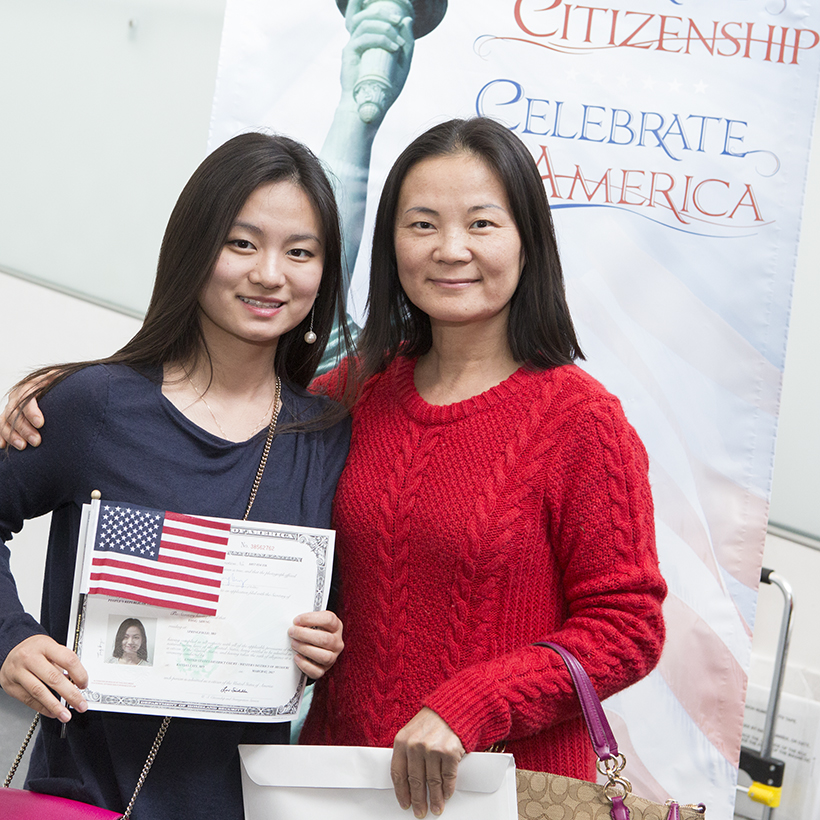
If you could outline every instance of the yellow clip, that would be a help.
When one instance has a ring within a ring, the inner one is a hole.
[[[754,801],[765,805],[772,808],[779,807],[781,799],[782,787],[775,787],[757,782],[753,782],[748,791],[748,796]]]

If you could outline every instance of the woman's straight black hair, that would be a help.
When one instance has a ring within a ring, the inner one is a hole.
[[[25,392],[16,410],[31,397],[38,398],[70,374],[94,364],[125,364],[140,370],[170,363],[195,363],[202,355],[211,360],[201,331],[199,297],[210,278],[233,223],[250,195],[263,184],[289,180],[304,192],[314,208],[321,225],[324,257],[324,267],[313,318],[317,341],[310,346],[303,339],[312,319],[310,312],[298,326],[279,337],[274,363],[276,374],[293,387],[306,388],[315,374],[335,323],[342,329],[343,354],[352,348],[344,309],[341,240],[338,212],[333,189],[317,157],[305,145],[284,136],[248,132],[228,140],[201,163],[184,188],[170,216],[161,247],[152,297],[142,326],[126,345],[109,357],[44,368],[25,378],[20,384],[26,387],[39,376],[46,375],[48,383]]]
[[[465,153],[479,158],[497,175],[505,189],[522,245],[524,264],[519,283],[511,301],[508,328],[508,340],[514,359],[533,369],[543,369],[571,363],[578,358],[584,358],[578,342],[566,300],[563,275],[551,214],[543,182],[534,160],[520,139],[497,121],[482,117],[470,119],[454,119],[431,128],[412,142],[397,159],[387,177],[379,203],[373,237],[367,321],[358,342],[363,379],[382,370],[398,355],[413,357],[430,351],[432,339],[429,317],[409,301],[399,282],[394,239],[397,208],[402,185],[409,171],[418,163],[429,158]]]

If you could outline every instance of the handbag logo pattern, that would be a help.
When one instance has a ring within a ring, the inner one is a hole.
[[[612,803],[606,796],[603,786],[563,776],[525,770],[516,770],[516,777],[519,820],[611,820]],[[671,806],[660,804],[629,794],[623,800],[629,810],[630,820],[672,820],[676,815]],[[680,820],[703,820],[704,815],[697,807],[677,806]]]

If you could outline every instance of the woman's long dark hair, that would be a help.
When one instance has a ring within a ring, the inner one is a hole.
[[[496,173],[505,189],[520,237],[525,262],[518,286],[512,298],[508,323],[508,340],[514,359],[534,369],[544,369],[569,363],[583,357],[566,302],[563,275],[550,211],[543,183],[535,162],[521,140],[500,124],[488,118],[455,119],[433,127],[413,141],[397,159],[387,177],[378,207],[373,239],[367,321],[358,342],[363,378],[385,369],[396,355],[419,356],[430,350],[432,337],[429,317],[407,299],[399,280],[394,242],[396,214],[402,185],[409,171],[424,159],[463,153],[477,157]]]
[[[310,314],[296,327],[279,337],[274,363],[277,374],[289,384],[305,389],[312,379],[328,341],[334,322],[343,330],[343,354],[351,348],[343,299],[342,250],[338,213],[332,187],[316,156],[305,145],[283,136],[249,132],[227,141],[204,160],[185,186],[171,214],[162,243],[152,297],[142,327],[124,347],[107,358],[44,368],[23,379],[22,386],[41,375],[48,375],[49,383],[25,393],[17,409],[31,397],[38,398],[70,374],[94,364],[126,364],[138,369],[173,363],[195,362],[202,354],[210,360],[200,324],[199,298],[212,273],[234,221],[250,195],[261,185],[286,180],[300,187],[314,207],[321,224],[324,256],[323,274],[315,303],[314,328],[318,339],[309,346],[303,339],[310,325]]]
[[[122,647],[122,643],[125,638],[126,631],[132,627],[138,628],[141,634],[142,643],[137,652],[137,656],[143,660],[148,660],[147,639],[144,627],[141,621],[135,618],[126,618],[120,625],[117,631],[112,654],[116,658],[121,658],[124,653]]]

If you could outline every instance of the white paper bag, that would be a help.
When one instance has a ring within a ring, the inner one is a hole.
[[[391,748],[268,745],[240,745],[245,820],[392,820],[405,820],[413,814],[401,810],[395,797],[390,775]],[[512,756],[507,754],[470,753],[459,764],[455,795],[446,803],[443,820],[517,820],[515,765]]]

